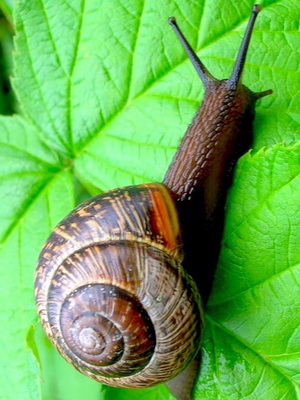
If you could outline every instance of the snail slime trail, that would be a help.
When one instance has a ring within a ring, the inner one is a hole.
[[[56,226],[41,251],[36,272],[35,293],[38,312],[45,331],[62,356],[78,370],[93,379],[111,386],[130,388],[144,388],[170,380],[182,371],[196,356],[200,345],[203,323],[203,312],[199,292],[192,275],[201,287],[207,285],[207,272],[219,246],[225,197],[233,165],[239,156],[249,148],[256,100],[272,92],[254,93],[240,82],[252,29],[260,6],[255,4],[231,77],[225,80],[218,80],[209,73],[192,49],[178,27],[174,18],[169,20],[197,71],[205,87],[204,101],[188,129],[162,183],[151,183],[115,189],[95,197],[81,204]],[[200,244],[203,248],[198,256]]]

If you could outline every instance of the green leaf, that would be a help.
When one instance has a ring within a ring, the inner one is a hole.
[[[36,361],[33,357],[36,351],[32,352],[32,335],[27,333],[32,323],[36,318],[33,289],[33,274],[39,251],[50,230],[70,209],[73,205],[72,180],[69,171],[60,171],[56,165],[50,164],[54,159],[35,135],[35,130],[19,117],[0,117],[1,140],[0,155],[0,188],[2,205],[1,210],[1,229],[0,233],[1,243],[0,253],[1,263],[1,277],[2,283],[0,293],[1,314],[0,323],[3,328],[0,333],[0,343],[5,345],[5,350],[1,351],[0,384],[0,392],[6,400],[15,399],[40,399],[39,372]]]
[[[113,398],[120,400],[141,400],[139,399],[146,400],[173,400],[175,399],[170,393],[168,389],[163,385],[158,386],[146,389],[138,390],[120,389],[108,387],[103,386],[103,393],[102,391],[103,396],[100,400],[109,400]]]
[[[0,172],[1,216],[0,235],[1,278],[0,301],[2,308],[0,324],[7,327],[0,335],[0,344],[5,343],[0,370],[0,394],[5,400],[18,399],[68,400],[72,398],[134,398],[132,392],[106,388],[100,393],[100,385],[82,377],[62,360],[57,359],[42,335],[33,333],[32,325],[36,320],[33,292],[34,268],[41,246],[55,224],[72,209],[75,197],[86,196],[83,187],[93,194],[118,186],[162,179],[168,165],[203,96],[201,83],[167,22],[168,16],[175,16],[200,57],[217,78],[226,78],[230,74],[253,2],[247,0],[238,4],[232,0],[224,1],[146,0],[100,2],[96,0],[18,0],[15,9],[15,27],[14,86],[22,111],[22,117],[0,117]],[[201,370],[196,387],[195,399],[299,399],[299,348],[297,303],[299,263],[297,247],[299,240],[299,145],[300,133],[297,95],[299,76],[298,43],[299,6],[297,0],[265,0],[255,28],[243,77],[244,83],[254,91],[273,88],[274,94],[258,102],[254,131],[254,153],[241,158],[228,202],[223,248],[208,309]],[[161,386],[138,394],[141,398],[156,399],[171,396],[165,387]]]
[[[84,184],[103,190],[122,185],[161,179],[187,126],[196,110],[203,93],[202,85],[166,21],[170,15],[176,15],[182,27],[203,60],[216,76],[221,78],[229,75],[249,14],[251,2],[245,2],[238,11],[228,3],[223,16],[223,3],[218,1],[213,4],[214,13],[209,13],[212,7],[208,4],[174,1],[169,3],[138,1],[124,5],[117,0],[98,8],[95,1],[74,1],[71,7],[63,1],[55,4],[50,0],[38,2],[20,2],[17,14],[16,62],[15,85],[25,113],[43,134],[46,141],[63,154],[75,158],[75,172]],[[286,140],[288,144],[299,140],[299,130],[296,117],[298,110],[296,101],[297,85],[292,85],[297,77],[295,70],[297,64],[294,55],[297,49],[297,36],[293,31],[297,26],[297,2],[285,1],[270,3],[259,17],[252,41],[244,76],[245,83],[256,91],[271,88],[275,91],[272,96],[261,101],[257,108],[255,148]],[[204,26],[213,26],[215,17],[222,21],[220,27],[208,35]],[[282,48],[282,57],[277,56],[279,43]],[[276,14],[280,8],[280,19]]]
[[[1,172],[0,190],[6,207],[1,208],[0,214],[1,220],[0,235],[0,239],[3,243],[19,222],[30,206],[43,191],[52,179],[54,174],[60,171],[59,167],[48,162],[54,161],[54,157],[51,157],[51,152],[39,141],[35,131],[31,126],[27,124],[20,117],[1,117],[0,121],[1,127],[0,150]]]
[[[196,392],[200,399],[218,398],[223,399],[298,399],[300,394],[300,318],[299,309],[300,255],[299,251],[300,235],[300,215],[299,211],[300,193],[300,145],[291,148],[283,145],[277,145],[266,151],[262,150],[255,155],[247,154],[239,161],[234,186],[229,197],[226,223],[222,249],[213,290],[207,308],[208,325],[203,347],[203,359]]]
[[[0,7],[1,11],[2,11],[8,20],[12,25],[13,22],[13,15],[12,17],[13,11],[13,4],[14,0],[0,0]]]

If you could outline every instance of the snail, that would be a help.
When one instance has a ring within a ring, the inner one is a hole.
[[[198,353],[203,327],[203,308],[196,282],[201,274],[200,269],[191,277],[199,262],[193,257],[206,236],[210,239],[223,212],[225,196],[233,166],[238,158],[250,147],[255,104],[259,98],[271,94],[271,89],[256,94],[241,83],[241,77],[252,31],[256,17],[262,7],[254,5],[231,77],[225,80],[215,79],[199,59],[188,43],[172,16],[169,21],[200,77],[205,88],[204,100],[181,142],[162,183],[151,183],[115,189],[95,197],[81,204],[56,226],[41,252],[36,272],[35,293],[38,312],[45,331],[60,353],[77,369],[91,378],[112,386],[130,388],[144,388],[172,379],[188,365]]]

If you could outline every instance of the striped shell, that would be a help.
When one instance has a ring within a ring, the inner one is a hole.
[[[38,311],[46,333],[62,355],[77,369],[91,378],[112,386],[132,388],[148,387],[173,378],[192,360],[198,350],[202,331],[202,312],[198,292],[193,282],[181,266],[182,258],[180,232],[175,206],[167,188],[160,184],[149,184],[114,190],[96,197],[80,205],[56,227],[41,252],[36,274],[35,288]]]

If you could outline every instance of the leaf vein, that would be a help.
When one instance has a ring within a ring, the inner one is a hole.
[[[71,61],[69,74],[67,75],[68,77],[66,92],[66,113],[67,129],[67,133],[72,152],[74,153],[74,145],[72,131],[72,79],[75,68],[76,62],[78,55],[79,45],[81,38],[81,33],[83,24],[85,7],[86,5],[86,0],[81,0],[81,11],[79,15],[79,24],[78,29],[76,34],[75,43],[72,61]]]
[[[148,85],[143,88],[143,90],[138,93],[130,99],[130,91],[128,92],[128,96],[127,101],[124,102],[122,107],[113,115],[108,118],[105,123],[102,127],[98,127],[96,131],[93,136],[89,136],[86,141],[84,141],[78,150],[77,155],[79,155],[97,136],[101,134],[104,129],[121,115],[126,108],[133,102],[136,102],[141,97],[151,90],[150,89],[171,73],[177,68],[188,61],[187,56],[182,61],[182,59],[173,65],[173,67],[169,69],[166,69],[154,79],[150,81]],[[210,46],[216,42],[225,35],[218,35],[215,39],[206,44],[200,48],[195,51],[197,52],[206,48]],[[131,80],[132,78],[132,71],[131,74]],[[241,23],[245,22],[243,20]],[[133,67],[133,61],[132,64]]]
[[[88,154],[92,157],[96,159],[102,163],[111,167],[113,166],[115,171],[120,171],[125,173],[129,175],[133,175],[137,178],[143,181],[146,181],[151,180],[148,177],[134,173],[132,173],[132,170],[128,170],[124,168],[117,167],[116,165],[100,156],[93,153],[86,152],[86,154]]]
[[[211,308],[215,307],[233,300],[240,296],[246,294],[244,293],[252,292],[254,289],[264,285],[267,283],[269,283],[285,274],[286,272],[292,273],[294,268],[295,269],[300,266],[300,263],[296,263],[296,264],[289,266],[286,268],[262,281],[261,281],[247,289],[244,290],[234,295],[217,302],[209,302],[208,306]],[[277,298],[278,296],[274,291],[272,287],[270,285],[270,288],[276,296]],[[296,280],[296,284],[299,285],[299,280]]]
[[[125,99],[124,103],[127,104],[131,96],[132,89],[133,73],[135,61],[135,55],[139,37],[139,33],[142,25],[142,21],[145,9],[146,0],[143,0],[141,11],[139,18],[139,23],[137,27],[136,33],[134,37],[135,39],[133,44],[132,55],[129,73],[128,85],[127,96],[126,94]]]
[[[45,111],[47,114],[49,118],[49,120],[53,130],[58,138],[60,142],[65,149],[68,149],[67,143],[64,140],[64,139],[59,133],[56,127],[46,101],[39,81],[35,70],[34,69],[33,65],[34,65],[29,46],[25,25],[23,23],[24,35],[24,42],[27,48],[27,52],[30,62],[30,66],[33,78],[35,82],[37,90],[38,90],[41,101],[43,104]],[[33,121],[31,117],[26,113],[26,115],[35,127],[36,126],[39,130],[43,131],[43,128],[38,125],[35,121]]]
[[[239,230],[241,226],[242,226],[249,221],[252,216],[258,213],[261,209],[267,205],[274,196],[276,194],[277,194],[286,187],[288,187],[291,183],[295,181],[300,177],[300,173],[298,173],[280,186],[276,189],[275,189],[261,201],[251,210],[249,212],[238,224],[236,224],[234,229],[233,229],[228,233],[224,237],[223,241],[225,244],[227,240]]]
[[[216,326],[220,329],[222,330],[237,341],[239,341],[242,345],[250,350],[254,353],[260,358],[262,359],[263,363],[268,365],[277,372],[290,382],[294,389],[296,394],[298,391],[298,385],[294,382],[292,380],[289,376],[285,374],[282,370],[272,363],[268,356],[261,353],[256,349],[251,347],[249,343],[244,340],[239,336],[235,335],[235,333],[231,331],[208,315],[205,316],[209,320],[211,324]]]
[[[44,181],[42,185],[39,186],[35,192],[30,195],[30,197],[25,200],[21,209],[18,213],[15,213],[15,218],[7,228],[3,235],[2,239],[0,242],[0,244],[4,244],[13,230],[17,227],[20,222],[29,211],[37,199],[46,189],[51,182],[58,177],[59,173],[56,173],[49,178]]]

